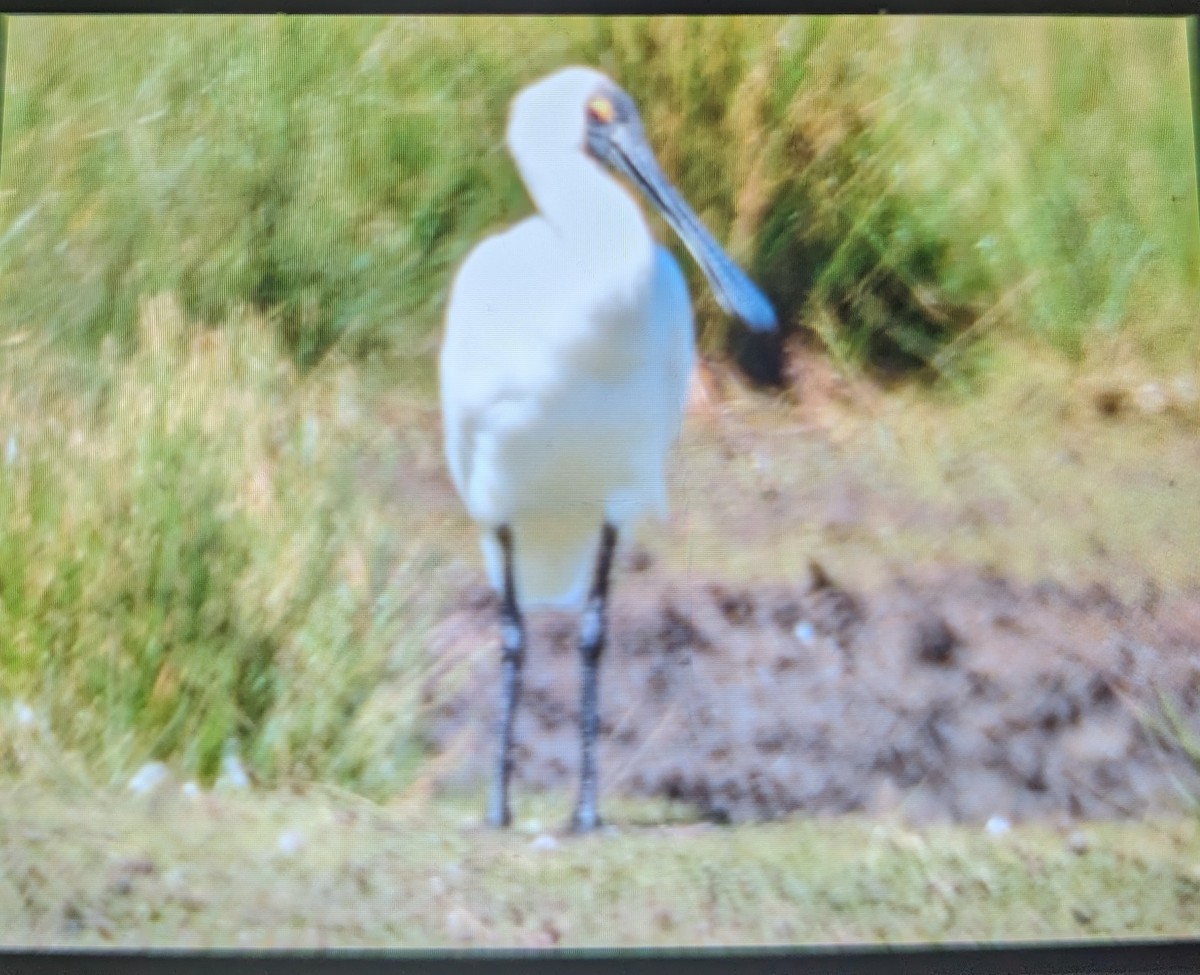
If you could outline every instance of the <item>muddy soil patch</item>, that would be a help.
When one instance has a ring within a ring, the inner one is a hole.
[[[1025,587],[986,572],[944,569],[899,579],[871,592],[850,592],[816,566],[802,584],[736,589],[705,579],[668,577],[643,569],[619,580],[601,686],[601,760],[604,791],[679,798],[718,820],[770,819],[793,813],[895,812],[915,822],[1101,818],[1131,816],[1171,806],[1200,785],[1176,733],[1162,733],[1168,712],[1175,727],[1200,728],[1200,595],[1146,598],[1130,606],[1098,586],[1079,593],[1051,583]],[[475,787],[491,773],[498,679],[494,601],[485,589],[464,592],[460,608],[439,627],[431,648],[437,660],[425,691],[437,780],[444,789]],[[517,730],[517,789],[574,789],[578,757],[578,667],[573,616],[531,614],[531,641]]]

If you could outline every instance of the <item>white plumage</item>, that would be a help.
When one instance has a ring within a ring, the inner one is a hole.
[[[491,529],[507,523],[513,531],[517,590],[522,605],[578,606],[583,598],[605,518],[620,530],[648,511],[665,512],[664,465],[679,428],[693,359],[693,316],[684,277],[671,253],[655,242],[634,197],[583,151],[586,97],[605,83],[604,76],[586,69],[569,69],[524,92],[515,102],[509,128],[509,147],[539,212],[511,229],[483,241],[467,258],[452,287],[440,372],[447,458],[452,478],[472,518],[483,528],[482,541],[491,581],[500,589],[502,557]]]

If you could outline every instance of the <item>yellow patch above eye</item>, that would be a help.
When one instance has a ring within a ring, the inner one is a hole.
[[[598,120],[606,124],[611,123],[614,117],[614,109],[612,103],[607,98],[601,97],[596,97],[589,101],[587,106],[591,115]]]

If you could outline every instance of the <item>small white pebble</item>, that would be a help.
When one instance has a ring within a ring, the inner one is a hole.
[[[530,848],[535,850],[544,851],[557,849],[559,845],[557,840],[552,836],[548,834],[541,834],[534,839],[530,844]]]
[[[18,444],[14,434],[10,434],[6,442],[5,455],[5,462],[7,466],[11,466],[16,462],[18,455]]]
[[[17,701],[14,706],[14,712],[17,725],[23,728],[30,728],[36,723],[36,715],[32,708],[23,702]]]
[[[197,783],[190,780],[181,786],[181,791],[184,796],[188,798],[198,798],[200,795],[200,789]]]
[[[279,836],[276,845],[278,850],[282,853],[288,855],[294,854],[300,850],[304,844],[304,839],[303,835],[299,830],[293,829],[284,830]]]
[[[1085,854],[1089,850],[1089,845],[1086,835],[1080,831],[1073,831],[1068,838],[1068,846],[1072,853],[1079,855]]]
[[[1005,818],[998,815],[994,815],[988,819],[985,828],[990,835],[1002,835],[1011,831],[1011,823]]]
[[[154,791],[166,781],[169,776],[169,769],[162,762],[150,762],[140,768],[129,780],[128,789],[136,795],[146,795]]]
[[[226,753],[222,758],[221,765],[221,771],[217,784],[220,787],[237,790],[243,790],[249,787],[249,778],[237,754],[231,751]]]
[[[808,621],[802,621],[797,623],[793,631],[794,638],[807,647],[812,645],[815,639],[815,630],[812,623]]]
[[[446,930],[449,935],[457,940],[467,940],[472,937],[475,928],[474,919],[464,910],[460,908],[455,908],[448,913],[445,924]]]
[[[1171,386],[1173,397],[1178,406],[1195,406],[1200,399],[1200,391],[1198,391],[1196,381],[1190,375],[1180,374],[1173,379]]]
[[[316,417],[310,414],[305,419],[303,427],[302,454],[303,461],[306,465],[312,463],[316,451],[319,432],[319,422]]]
[[[1137,390],[1134,397],[1139,409],[1145,414],[1157,414],[1163,412],[1168,404],[1167,397],[1159,384],[1155,382],[1148,382],[1141,385]]]

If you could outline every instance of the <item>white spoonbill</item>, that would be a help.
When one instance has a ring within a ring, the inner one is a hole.
[[[692,309],[684,277],[668,249],[656,243],[633,195],[607,171],[619,174],[661,212],[702,268],[721,306],[756,331],[775,328],[775,314],[767,300],[713,239],[656,165],[631,98],[602,73],[575,66],[552,74],[520,92],[512,104],[507,133],[508,147],[538,212],[504,232],[487,238],[468,255],[452,285],[439,365],[446,457],[453,481],[472,519],[479,525],[490,581],[500,595],[503,675],[498,765],[488,807],[489,824],[508,826],[513,729],[526,648],[522,609],[543,604],[581,609],[581,785],[571,825],[582,832],[598,825],[596,798],[597,675],[604,644],[609,576],[618,536],[646,511],[665,511],[664,463],[678,433],[694,358]]]

